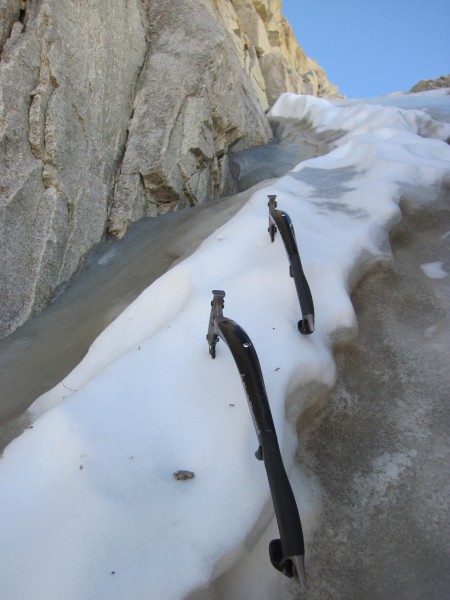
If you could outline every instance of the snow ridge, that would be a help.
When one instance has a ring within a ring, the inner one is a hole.
[[[209,237],[192,256],[177,265],[141,294],[96,340],[85,358],[66,379],[31,406],[35,424],[6,449],[0,465],[2,527],[0,573],[4,597],[10,599],[178,599],[209,582],[245,552],[270,519],[270,495],[263,464],[254,459],[257,440],[238,373],[227,347],[218,343],[216,361],[211,360],[205,339],[213,288],[226,290],[225,314],[246,329],[258,353],[286,467],[291,466],[296,447],[295,422],[312,400],[305,391],[315,384],[332,387],[335,376],[332,344],[355,334],[357,323],[349,295],[352,282],[369,264],[389,257],[388,230],[402,218],[399,204],[406,188],[429,189],[428,196],[418,195],[417,202],[432,202],[434,190],[450,181],[450,125],[433,119],[416,105],[397,109],[394,97],[388,97],[388,105],[331,101],[284,93],[273,107],[271,116],[309,121],[317,129],[346,130],[329,154],[302,162],[285,176],[256,191],[235,217]],[[271,244],[268,229],[267,195],[276,194],[279,208],[288,212],[293,222],[304,269],[314,299],[317,331],[311,336],[300,336],[296,326],[301,314],[281,239]],[[419,106],[426,107],[428,100],[448,106],[447,90],[414,95]],[[180,469],[193,471],[195,478],[177,482],[171,474]],[[315,509],[298,503],[302,517]]]

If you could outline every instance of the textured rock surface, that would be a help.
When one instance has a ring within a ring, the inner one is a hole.
[[[335,96],[339,89],[329,82],[323,70],[316,61],[307,56],[299,45],[289,24],[281,14],[282,6],[281,0],[212,0],[219,13],[219,19],[230,34],[235,45],[241,63],[248,73],[264,108],[273,103],[283,91],[320,96]]]
[[[448,75],[443,75],[436,79],[425,80],[421,80],[416,84],[409,90],[411,93],[415,93],[425,91],[442,88],[450,87],[450,74]]]
[[[10,35],[13,26],[16,21],[19,21],[20,17],[21,5],[23,10],[24,6],[24,2],[19,2],[16,0],[0,0],[0,57],[4,44]]]
[[[153,216],[221,195],[227,191],[228,174],[226,153],[229,147],[239,143],[242,148],[265,142],[270,136],[270,129],[254,89],[241,66],[226,31],[219,25],[209,0],[187,0],[178,5],[169,0],[160,0],[154,7],[150,4],[151,37],[149,53],[142,78],[142,85],[137,95],[125,153],[112,206],[109,228],[112,233],[122,235],[130,222],[142,216]]]
[[[179,4],[168,0],[100,0],[83,4],[66,0],[0,0],[0,337],[8,334],[50,301],[58,287],[77,271],[87,251],[108,231],[121,237],[131,222],[202,202],[234,190],[228,163],[228,148],[241,149],[266,142],[271,134],[264,111],[283,90],[332,96],[337,90],[327,80],[319,66],[304,55],[282,15],[280,0],[186,0]]]
[[[146,39],[139,3],[122,0],[113,3],[97,2],[82,7],[79,3],[52,1],[27,4],[27,26],[24,32],[22,22],[16,22],[4,46],[0,66],[0,181],[1,319],[0,334],[7,334],[24,321],[31,312],[41,309],[49,300],[56,287],[76,271],[84,254],[104,233],[114,175],[123,153],[136,82],[146,53]]]

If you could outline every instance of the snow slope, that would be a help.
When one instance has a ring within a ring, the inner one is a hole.
[[[35,424],[6,449],[0,463],[2,533],[0,537],[2,597],[9,600],[149,599],[180,599],[220,574],[254,545],[271,518],[271,500],[263,464],[253,457],[258,444],[239,376],[227,347],[219,342],[216,361],[210,359],[205,338],[213,289],[226,290],[224,314],[238,322],[249,333],[259,357],[286,466],[291,466],[297,443],[293,428],[300,413],[315,400],[310,391],[316,385],[332,387],[335,378],[332,344],[352,335],[357,325],[349,294],[352,282],[368,265],[389,255],[388,229],[402,217],[399,204],[406,189],[431,190],[415,196],[416,203],[431,202],[438,187],[450,183],[450,124],[434,119],[422,109],[431,106],[429,113],[444,119],[450,102],[447,89],[406,96],[397,94],[373,101],[331,101],[284,93],[272,109],[272,116],[296,121],[305,120],[318,130],[344,130],[329,154],[302,162],[288,174],[257,190],[239,213],[207,239],[194,254],[170,270],[144,292],[94,342],[87,356],[62,383],[36,401],[31,410]],[[294,225],[303,265],[315,302],[316,332],[303,338],[295,327],[301,315],[280,237],[272,245],[268,233],[267,194],[277,194],[278,206],[289,213]],[[300,492],[299,511],[306,524],[314,508]],[[180,468],[195,472],[195,478],[177,482],[171,474]]]

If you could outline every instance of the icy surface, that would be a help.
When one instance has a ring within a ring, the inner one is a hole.
[[[219,342],[216,361],[210,359],[205,338],[213,288],[226,290],[225,315],[237,321],[249,334],[258,353],[286,466],[291,467],[297,442],[293,427],[299,414],[315,399],[308,390],[334,384],[333,341],[353,334],[357,322],[348,292],[352,282],[367,266],[388,256],[387,231],[401,219],[399,204],[407,188],[430,189],[430,195],[417,194],[415,203],[432,202],[434,190],[450,180],[450,125],[430,117],[446,112],[450,97],[444,92],[415,94],[415,104],[410,106],[407,95],[391,95],[386,102],[335,102],[290,94],[282,95],[271,111],[275,118],[309,121],[316,129],[343,131],[328,154],[301,162],[291,172],[254,192],[245,206],[235,217],[209,237],[192,256],[178,264],[142,293],[94,342],[87,356],[58,386],[37,400],[30,411],[35,424],[7,448],[0,462],[2,532],[0,571],[3,597],[10,599],[178,599],[211,581],[254,546],[270,520],[270,496],[263,464],[255,460],[256,438],[240,379],[228,349]],[[269,243],[267,195],[276,193],[279,207],[292,217],[304,268],[315,302],[317,330],[312,336],[301,337],[296,325],[301,313],[281,240]],[[370,485],[381,498],[387,486],[409,463],[413,454],[382,454],[375,464],[376,479],[356,478],[354,486]],[[298,494],[299,508],[307,530],[316,510],[313,493]],[[185,481],[174,480],[173,472],[191,470],[196,477]]]

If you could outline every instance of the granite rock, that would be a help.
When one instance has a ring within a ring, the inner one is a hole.
[[[450,74],[448,75],[442,75],[436,79],[425,80],[421,80],[412,87],[408,92],[413,93],[443,88],[450,88]]]
[[[200,203],[236,191],[229,165],[229,150],[237,151],[267,142],[272,134],[264,112],[282,91],[331,95],[337,92],[318,65],[303,53],[282,14],[280,0],[185,0],[180,4],[167,0],[100,0],[84,3],[67,0],[0,0],[0,336],[6,336],[33,314],[45,307],[71,277],[78,271],[88,250],[108,233],[123,236],[131,222]]]
[[[50,300],[54,291],[77,271],[84,255],[104,234],[115,174],[122,157],[136,84],[146,53],[146,35],[142,8],[137,0],[110,2],[103,0],[83,6],[64,0],[45,0],[26,4],[26,29],[20,19],[13,24],[4,46],[0,63],[0,254],[1,258],[0,307],[0,336],[10,333],[31,314],[43,308]]]

